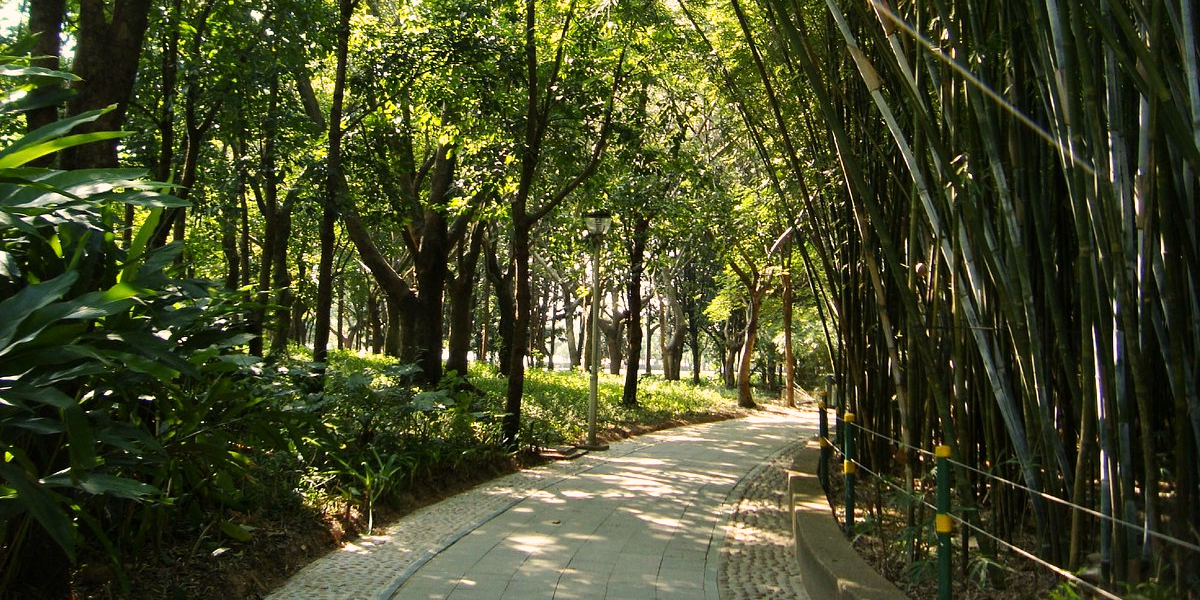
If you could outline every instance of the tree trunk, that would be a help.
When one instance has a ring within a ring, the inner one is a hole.
[[[28,4],[30,33],[36,36],[31,54],[36,59],[31,62],[33,66],[54,70],[60,70],[61,38],[62,23],[65,16],[66,6],[65,0],[31,0]],[[61,81],[56,79],[46,79],[30,94],[32,98],[51,103],[50,105],[34,109],[26,112],[27,131],[31,131],[59,120],[59,108],[65,90]],[[52,162],[54,156],[45,156],[30,165],[48,167]]]
[[[515,299],[513,287],[513,272],[503,273],[498,261],[494,246],[489,244],[486,260],[488,276],[495,293],[497,311],[499,320],[498,327],[499,340],[497,365],[501,374],[507,376],[509,372],[509,357],[511,353],[514,323]]]
[[[369,294],[367,306],[370,337],[370,346],[372,354],[379,354],[383,352],[384,342],[384,332],[383,317],[379,302],[379,288],[377,288]]]
[[[701,343],[701,330],[698,316],[695,311],[683,311],[686,322],[686,336],[688,344],[691,350],[692,362],[692,380],[694,384],[701,384],[701,379],[703,354]],[[679,309],[682,311],[682,304]]]
[[[515,277],[516,296],[511,348],[508,356],[502,357],[509,364],[508,383],[506,394],[506,414],[502,426],[503,443],[510,449],[517,449],[521,417],[521,405],[525,379],[524,366],[531,306],[530,291],[530,239],[533,226],[563,202],[573,190],[595,173],[607,144],[615,98],[621,79],[625,50],[621,52],[599,135],[587,165],[567,184],[541,206],[531,212],[529,204],[541,157],[542,144],[549,121],[552,96],[542,97],[537,50],[537,4],[535,0],[525,0],[525,36],[524,45],[526,101],[520,178],[511,202],[511,212],[513,223],[509,275]],[[565,16],[557,54],[550,70],[546,94],[557,94],[553,82],[557,79],[564,55],[564,46],[574,13],[573,3]]]
[[[528,336],[531,306],[531,298],[529,274],[529,250],[530,224],[526,222],[524,202],[520,204],[521,212],[520,216],[514,215],[514,229],[512,241],[512,257],[516,291],[515,312],[512,327],[509,353],[507,357],[508,363],[508,382],[505,399],[505,414],[502,426],[503,441],[508,448],[515,448],[519,442],[522,402],[525,379],[524,360],[527,353]]]
[[[575,325],[576,308],[582,305],[577,301],[570,299],[571,288],[564,283],[562,286],[562,291],[564,302],[564,337],[566,341],[570,366],[570,370],[578,370],[581,364],[581,355],[577,341],[577,333]]]
[[[473,323],[474,299],[473,292],[476,281],[475,277],[479,255],[482,249],[485,227],[478,223],[473,230],[466,252],[460,252],[457,263],[457,273],[449,283],[450,311],[450,333],[448,343],[448,357],[445,370],[455,372],[461,377],[466,377],[468,372],[468,355],[471,348],[471,336]]]
[[[488,362],[488,353],[492,323],[491,312],[491,279],[487,272],[486,265],[483,280],[483,291],[479,300],[483,303],[482,311],[482,315],[479,321],[481,326],[479,335],[477,339],[477,360]]]
[[[795,408],[795,376],[794,369],[795,361],[793,351],[793,292],[791,274],[786,269],[782,275],[783,295],[783,326],[785,334],[784,363],[784,404],[790,408]]]
[[[654,343],[653,336],[655,329],[652,318],[655,313],[654,306],[647,304],[647,321],[646,326],[645,341],[644,345],[646,349],[645,372],[646,375],[653,375],[652,354]]]
[[[96,120],[76,128],[75,133],[120,130],[124,125],[147,27],[149,10],[152,4],[151,0],[126,0],[110,3],[103,0],[80,0],[73,72],[81,79],[72,85],[77,95],[69,103],[68,114],[75,115],[113,105],[117,107]],[[117,140],[106,140],[63,151],[63,167],[69,169],[117,167]]]
[[[644,268],[644,255],[650,221],[648,217],[640,215],[634,218],[628,249],[630,256],[630,273],[627,285],[628,319],[627,318],[628,348],[626,374],[621,402],[624,407],[637,407],[638,365],[641,357],[642,341],[641,316],[642,308],[641,287]]]
[[[550,306],[549,287],[539,280],[532,280],[531,285],[531,296],[536,299],[536,310],[531,314],[530,345],[531,350],[530,354],[531,364],[537,368],[544,368],[547,356],[546,340],[547,320],[553,316],[548,317],[548,313],[553,310]]]
[[[241,261],[238,252],[238,235],[237,231],[238,219],[237,207],[229,206],[227,199],[220,208],[220,222],[222,254],[225,259],[226,267],[224,282],[224,289],[231,291],[237,290],[241,279],[240,270]]]
[[[342,218],[348,234],[357,251],[360,258],[372,275],[385,295],[388,317],[384,348],[384,353],[390,356],[395,356],[406,362],[411,362],[416,358],[414,353],[404,350],[416,347],[404,341],[414,335],[417,298],[406,281],[396,272],[389,261],[375,245],[354,207],[347,205]]]
[[[622,355],[622,331],[620,315],[614,315],[612,320],[600,319],[600,329],[604,337],[604,342],[608,359],[608,364],[609,374],[614,375],[619,375]],[[599,361],[601,357],[594,357]]]
[[[675,381],[681,379],[681,365],[684,345],[688,331],[685,312],[675,287],[668,282],[660,287],[664,304],[664,317],[660,325],[662,330],[663,348],[663,361],[664,379]],[[693,378],[695,382],[699,383],[699,348],[695,348],[693,352]],[[693,344],[698,346],[699,332],[697,328]]]
[[[755,346],[757,338],[762,298],[762,291],[752,291],[747,313],[747,321],[745,335],[745,340],[742,346],[737,378],[738,406],[744,408],[756,408],[756,404],[753,398],[751,383],[751,370],[753,362]]]
[[[624,324],[629,317],[628,312],[618,311],[619,299],[618,285],[610,289],[611,301],[612,321],[601,321],[601,326],[605,334],[606,347],[609,364],[609,373],[613,375],[619,375],[625,346],[624,331]]]
[[[448,228],[442,209],[448,201],[448,193],[452,184],[455,165],[451,146],[441,144],[436,151],[434,173],[429,194],[429,208],[425,210],[422,218],[419,249],[414,260],[417,280],[417,315],[414,315],[416,330],[412,344],[418,356],[418,364],[422,367],[424,381],[431,386],[439,382],[442,376],[443,306],[444,293],[448,272],[449,243]]]
[[[262,261],[271,260],[274,265],[272,269],[274,287],[277,291],[276,301],[275,320],[269,354],[274,357],[286,356],[292,317],[294,295],[292,291],[292,279],[287,265],[289,243],[292,227],[292,209],[297,199],[300,188],[296,187],[289,193],[282,206],[277,209],[273,218],[275,231],[273,238],[272,252],[269,256],[264,252]]]
[[[278,189],[275,165],[275,140],[274,119],[267,119],[264,134],[261,162],[263,181],[261,187],[256,185],[252,187],[263,222],[263,237],[260,245],[262,257],[273,256],[278,232],[277,197]],[[248,327],[250,334],[254,336],[250,343],[249,350],[252,355],[263,357],[266,308],[269,298],[273,261],[264,258],[259,262],[256,302],[248,317]],[[269,89],[269,113],[273,112],[277,105],[278,93],[278,78],[273,76]],[[249,178],[246,170],[239,165],[238,170],[243,179]],[[244,151],[246,145],[243,141],[236,150],[240,154]]]
[[[297,290],[292,305],[292,324],[288,338],[302,345],[306,345],[308,341],[308,326],[307,319],[308,307],[305,301],[307,295],[308,267],[302,254],[297,257]]]
[[[320,231],[320,262],[318,270],[318,286],[313,351],[314,363],[323,364],[327,359],[332,299],[334,245],[339,206],[345,206],[348,193],[341,167],[342,115],[348,57],[348,46],[350,34],[350,20],[356,4],[355,0],[339,0],[339,26],[337,34],[336,70],[329,124],[327,166],[328,170]],[[323,366],[319,372],[325,373]]]

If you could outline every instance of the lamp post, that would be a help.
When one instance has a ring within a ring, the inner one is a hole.
[[[608,445],[598,443],[596,437],[596,429],[598,394],[599,334],[598,324],[600,291],[599,276],[599,260],[603,237],[608,231],[611,225],[611,212],[600,210],[584,214],[584,221],[593,247],[592,264],[591,351],[588,430],[587,443],[579,447],[583,449],[599,451],[608,449]]]

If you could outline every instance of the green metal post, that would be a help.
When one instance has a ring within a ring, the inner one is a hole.
[[[950,475],[949,458],[951,454],[950,446],[940,445],[935,448],[937,475],[937,512],[936,519],[938,574],[938,600],[950,600],[952,596],[951,591],[951,576],[952,550],[951,546],[952,520],[950,516]]]
[[[820,455],[818,467],[818,479],[823,490],[828,493],[829,487],[829,462],[832,451],[831,444],[829,437],[829,426],[827,408],[828,391],[822,390],[819,395],[818,405],[819,409],[819,433]]]
[[[855,504],[855,480],[856,466],[854,462],[855,452],[855,439],[853,427],[855,420],[855,414],[847,412],[843,415],[844,427],[845,453],[844,468],[845,490],[845,535],[852,537],[853,535]]]

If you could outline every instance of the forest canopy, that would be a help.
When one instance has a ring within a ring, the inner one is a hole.
[[[880,433],[861,459],[913,491],[923,474],[915,450],[948,444],[959,461],[955,501],[973,511],[972,524],[1007,539],[1028,528],[1039,556],[1072,572],[1098,551],[1109,584],[1154,579],[1195,591],[1200,513],[1200,264],[1196,199],[1200,168],[1200,82],[1195,1],[1016,2],[845,0],[619,1],[331,0],[26,0],[7,8],[0,62],[0,314],[0,505],[4,582],[26,577],[16,551],[41,552],[66,570],[84,539],[106,539],[118,520],[94,507],[124,505],[148,537],[183,496],[214,499],[246,458],[244,444],[296,451],[309,420],[278,431],[314,393],[361,391],[365,381],[331,371],[331,350],[387,356],[394,366],[369,378],[413,403],[418,396],[445,410],[447,433],[514,452],[531,443],[526,372],[599,365],[625,377],[620,405],[633,409],[646,397],[640,371],[670,380],[715,378],[751,409],[756,386],[793,401],[795,388],[837,387],[841,413]],[[495,436],[467,436],[472,368],[492,364],[505,383],[494,400]],[[614,215],[602,241],[586,236],[581,216],[600,208]],[[191,455],[216,465],[212,473],[191,472],[181,464]],[[976,469],[1021,483],[994,491]],[[598,243],[601,286],[592,289],[589,267]],[[363,416],[347,408],[343,425]]]

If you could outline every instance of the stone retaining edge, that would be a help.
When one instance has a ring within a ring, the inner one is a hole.
[[[812,598],[862,599],[903,599],[907,597],[900,589],[881,575],[855,551],[837,523],[817,476],[820,451],[816,441],[810,441],[806,447],[797,452],[792,469],[788,471],[788,495],[791,506],[795,557],[798,561],[804,586]]]

